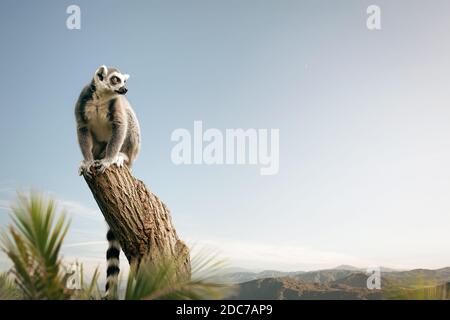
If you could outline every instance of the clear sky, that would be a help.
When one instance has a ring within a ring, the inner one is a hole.
[[[100,64],[117,67],[130,75],[128,97],[138,116],[142,131],[142,151],[134,166],[134,173],[170,207],[178,234],[189,243],[218,250],[234,266],[257,269],[305,270],[331,267],[341,264],[439,268],[450,265],[450,4],[447,0],[421,1],[352,1],[198,0],[180,1],[19,1],[5,0],[0,13],[0,90],[1,94],[0,143],[2,150],[0,172],[0,227],[9,222],[7,207],[16,189],[37,188],[54,196],[72,217],[72,226],[63,251],[68,258],[104,265],[106,226],[93,198],[77,170],[81,157],[77,143],[73,110],[78,94]],[[260,176],[258,166],[246,165],[214,166],[173,164],[170,155],[174,144],[169,137],[176,128],[192,129],[195,120],[202,120],[205,128],[274,128],[280,130],[280,170],[276,176]],[[371,31],[366,28],[366,9],[371,4],[380,5],[382,30]],[[81,6],[81,30],[67,30],[66,9],[71,3]]]

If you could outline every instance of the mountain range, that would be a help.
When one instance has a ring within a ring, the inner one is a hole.
[[[402,270],[403,271],[387,268],[381,268],[381,289],[367,289],[367,282],[369,275],[365,273],[365,269],[344,265],[332,269],[304,272],[305,271],[287,272],[272,270],[257,272],[243,271],[231,272],[222,277],[220,281],[224,283],[234,284],[237,290],[230,298],[235,299],[318,299],[370,299],[450,299],[450,267],[433,270],[426,269]]]

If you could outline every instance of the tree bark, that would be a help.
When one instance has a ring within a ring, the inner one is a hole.
[[[143,182],[133,177],[129,169],[125,165],[122,169],[114,165],[101,174],[84,177],[104,217],[120,244],[130,264],[134,262],[140,263],[141,259],[145,256],[152,261],[156,261],[162,258],[177,259],[183,259],[178,272],[185,273],[190,273],[190,260],[188,248],[178,237],[172,222],[169,210],[160,199],[147,189]]]

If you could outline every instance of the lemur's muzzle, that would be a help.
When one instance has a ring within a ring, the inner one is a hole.
[[[126,94],[128,90],[126,87],[123,87],[119,88],[116,92],[123,95],[124,94]]]

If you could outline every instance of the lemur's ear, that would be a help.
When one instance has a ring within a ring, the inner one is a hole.
[[[124,81],[127,81],[129,79],[130,75],[128,74],[124,74]]]
[[[107,67],[104,65],[101,66],[97,69],[95,74],[99,79],[101,82],[106,77],[107,73]]]

